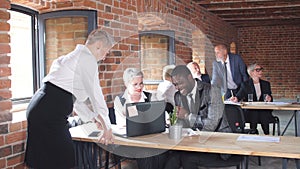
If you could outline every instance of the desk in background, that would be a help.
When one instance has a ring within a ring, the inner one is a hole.
[[[279,110],[283,110],[287,111],[288,110],[293,111],[293,114],[285,127],[281,135],[284,135],[292,120],[294,119],[295,123],[295,136],[298,136],[298,124],[296,123],[300,123],[300,120],[296,117],[300,115],[296,115],[300,113],[300,104],[296,104],[280,102],[242,102],[241,104],[237,104],[240,105],[242,109],[260,109]],[[228,104],[230,104],[229,102]]]

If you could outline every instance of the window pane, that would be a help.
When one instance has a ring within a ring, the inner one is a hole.
[[[12,75],[10,76],[11,82],[12,99],[17,99],[29,97],[33,96],[33,76],[32,53],[32,35],[31,16],[18,12],[13,11],[9,11],[11,15],[11,19],[8,21],[10,24],[10,33],[9,31],[11,42],[10,44],[11,48],[11,57],[10,64]]]
[[[169,49],[168,50],[169,42],[169,37],[164,35],[155,34],[151,34],[149,35],[145,35],[141,36],[141,69],[143,70],[144,74],[144,78],[145,80],[158,81],[162,80],[162,68],[166,65],[168,65]]]
[[[46,59],[46,73],[48,73],[53,60],[72,51],[76,46],[76,44],[84,44],[85,41],[87,36],[88,28],[88,21],[87,17],[81,17],[71,16],[69,17],[60,17],[48,19],[45,20],[45,45],[46,53],[45,51]]]

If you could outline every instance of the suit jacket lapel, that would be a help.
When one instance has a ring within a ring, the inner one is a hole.
[[[197,83],[197,89],[195,99],[195,113],[198,113],[199,111],[199,110],[201,103],[202,98],[203,100],[202,96],[203,86],[201,84]]]
[[[249,83],[250,89],[250,93],[254,94],[253,95],[253,101],[257,101],[257,97],[256,92],[254,85],[254,83],[252,79],[249,80],[250,85]],[[246,97],[248,97],[247,95]]]

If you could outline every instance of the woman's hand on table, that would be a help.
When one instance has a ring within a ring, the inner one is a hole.
[[[112,131],[112,129],[107,129],[109,130],[103,130],[103,134],[102,135],[99,139],[98,141],[102,144],[108,145],[110,143],[114,143]]]
[[[103,144],[108,145],[110,143],[114,143],[113,138],[112,130],[111,128],[109,129],[106,128],[105,124],[100,123],[104,120],[101,117],[100,119],[96,117],[95,119],[94,117],[94,122],[96,125],[98,129],[103,131],[103,133],[99,139],[98,141]]]

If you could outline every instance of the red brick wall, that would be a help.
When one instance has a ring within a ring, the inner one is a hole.
[[[280,99],[284,98],[291,99],[295,99],[296,94],[300,94],[300,25],[284,25],[280,26],[272,26],[252,27],[240,28],[238,31],[238,52],[242,55],[247,65],[255,61],[256,61],[260,64],[265,68],[264,73],[264,79],[270,81],[273,94],[274,98]]]
[[[138,52],[139,48],[138,33],[139,30],[175,30],[176,44],[175,51],[178,58],[177,64],[183,64],[190,61],[194,58],[196,60],[202,59],[201,63],[211,71],[211,63],[214,58],[213,48],[213,44],[222,42],[228,44],[237,39],[237,31],[236,29],[205,10],[191,3],[190,0],[179,2],[175,0],[130,0],[126,1],[110,0],[78,0],[74,1],[64,0],[48,0],[50,1],[38,0],[34,1],[30,0],[2,0],[0,4],[0,135],[0,168],[24,168],[24,145],[26,138],[26,121],[17,123],[11,123],[12,116],[10,112],[12,105],[10,100],[11,96],[9,89],[11,85],[8,78],[12,72],[8,66],[10,61],[9,55],[10,51],[8,31],[10,25],[6,22],[9,18],[9,13],[5,10],[10,8],[10,2],[20,5],[26,6],[36,10],[41,13],[59,10],[78,9],[93,9],[98,11],[98,26],[106,29],[116,37],[117,43],[107,59],[99,67],[99,78],[108,106],[111,107],[115,95],[121,92],[123,88],[122,75],[124,69],[129,66],[135,66],[139,65],[139,56]],[[159,16],[150,22],[142,22],[149,17],[143,14],[146,12],[158,12],[153,16]],[[197,36],[192,36],[195,31]],[[203,48],[203,52],[198,51]]]
[[[46,51],[46,72],[48,73],[50,69],[52,63],[55,59],[72,51],[76,45],[77,44],[84,44],[87,34],[87,29],[88,31],[87,24],[87,19],[82,17],[65,17],[63,18],[54,18],[46,20],[46,24],[45,22],[46,27],[45,38],[46,43],[45,49],[46,47],[45,53]]]

